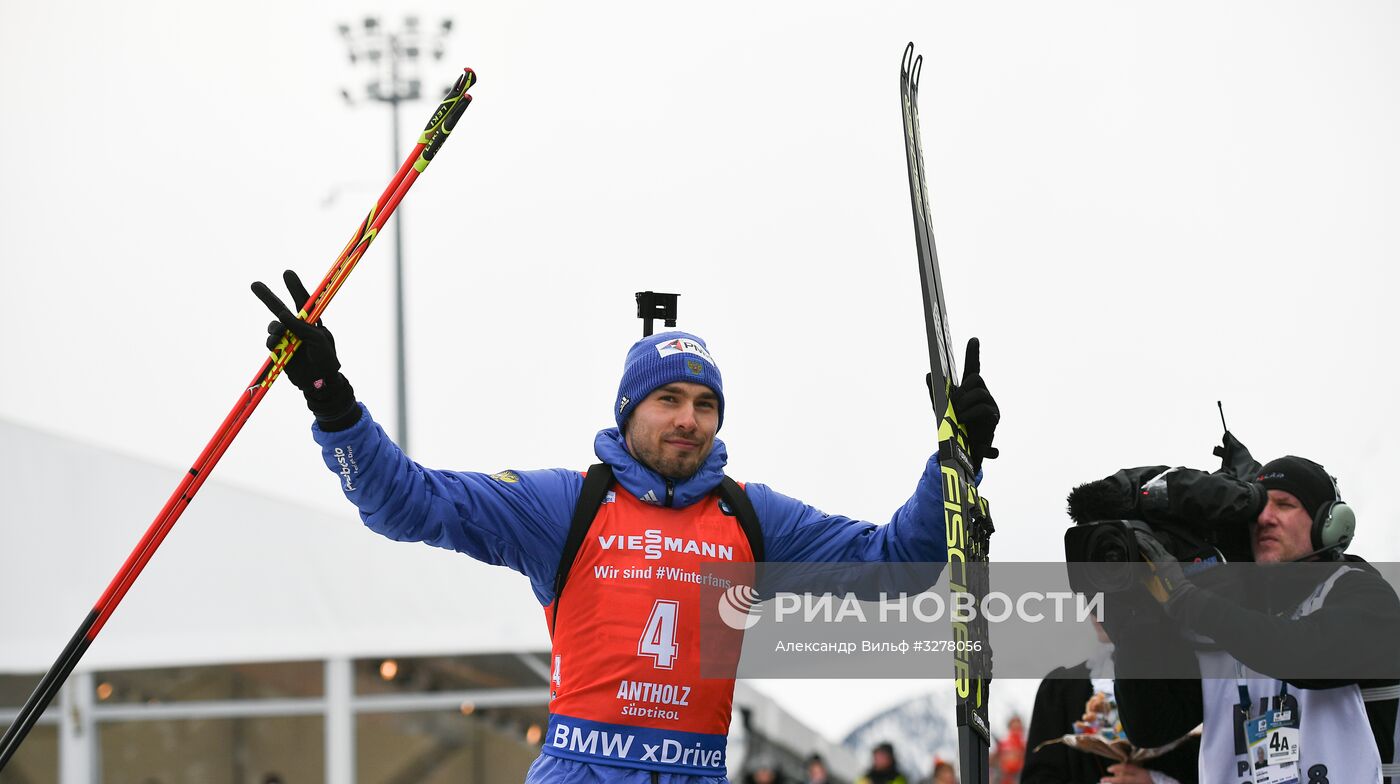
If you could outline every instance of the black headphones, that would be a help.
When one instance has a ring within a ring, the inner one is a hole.
[[[1315,513],[1311,530],[1311,543],[1315,551],[1335,549],[1339,556],[1353,539],[1356,521],[1355,513],[1341,498],[1336,478],[1328,474],[1334,493],[1334,499],[1322,504]]]

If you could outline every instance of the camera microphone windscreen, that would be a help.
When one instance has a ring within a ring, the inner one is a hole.
[[[1125,496],[1123,486],[1111,477],[1080,485],[1072,490],[1067,499],[1069,516],[1077,525],[1101,520],[1128,519],[1134,516],[1134,499],[1130,496]]]

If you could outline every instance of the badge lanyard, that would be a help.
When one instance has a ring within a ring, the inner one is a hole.
[[[1296,699],[1288,694],[1287,682],[1282,682],[1279,694],[1265,700],[1256,714],[1250,696],[1242,666],[1237,662],[1237,684],[1240,700],[1240,715],[1244,716],[1244,731],[1247,755],[1255,784],[1297,784],[1301,781],[1300,764],[1300,713]]]

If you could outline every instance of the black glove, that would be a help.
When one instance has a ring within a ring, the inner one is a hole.
[[[308,406],[324,430],[333,431],[346,429],[359,420],[360,412],[351,385],[339,371],[341,366],[336,354],[333,336],[320,320],[312,324],[299,319],[263,282],[254,282],[251,290],[278,319],[269,323],[266,347],[276,353],[282,346],[288,331],[302,343],[284,367],[284,374],[302,391]],[[282,276],[295,305],[304,304],[310,296],[294,271],[288,269]]]
[[[1153,598],[1159,602],[1170,617],[1179,620],[1182,599],[1197,589],[1185,577],[1178,560],[1165,549],[1156,538],[1142,532],[1136,532],[1135,537],[1139,545],[1139,549],[1152,573],[1151,577],[1144,577],[1143,583]]]
[[[996,459],[999,455],[999,450],[991,445],[1000,416],[999,409],[980,374],[980,343],[976,337],[968,341],[963,369],[962,383],[951,390],[950,399],[958,421],[967,431],[975,470],[981,471],[982,459]]]

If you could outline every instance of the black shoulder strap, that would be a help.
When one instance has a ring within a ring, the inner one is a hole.
[[[720,497],[734,512],[749,542],[754,562],[761,563],[765,561],[765,552],[762,529],[753,506],[744,489],[732,478],[724,476],[720,485]]]
[[[600,463],[592,466],[587,471],[580,495],[574,511],[554,582],[554,603],[556,616],[559,598],[572,565],[602,502],[614,482],[614,472],[608,464]]]

